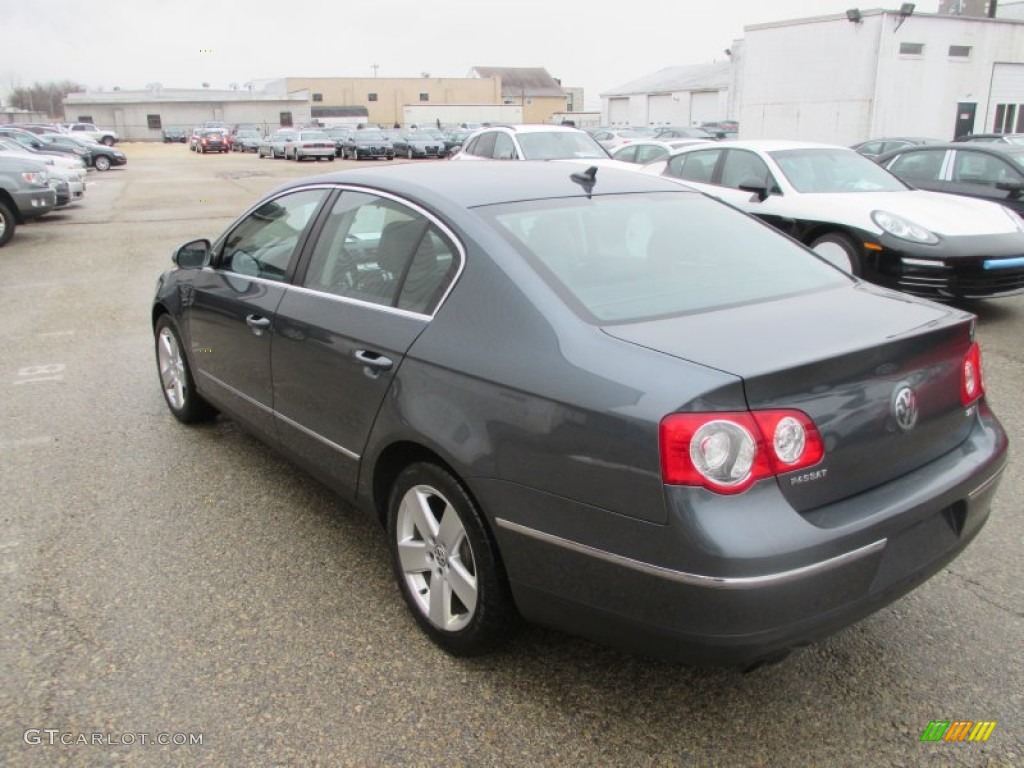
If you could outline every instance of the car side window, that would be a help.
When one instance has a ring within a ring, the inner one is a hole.
[[[637,161],[636,157],[638,148],[635,146],[628,146],[614,153],[614,158],[626,162],[635,162]]]
[[[862,154],[871,155],[878,155],[885,151],[883,142],[877,141],[864,144],[857,148],[857,151]]]
[[[893,173],[903,179],[910,181],[938,181],[947,150],[922,150],[924,151],[909,152],[899,155],[891,161],[887,167]]]
[[[710,183],[713,175],[714,169],[723,150],[719,149],[713,149],[681,154],[671,158],[667,166],[667,174],[683,179],[697,182]]]
[[[515,147],[510,137],[503,133],[497,133],[495,137],[493,155],[494,159],[501,160],[507,160],[516,159],[516,154]]]
[[[957,182],[994,186],[997,182],[1014,181],[1020,181],[1020,176],[1015,170],[1002,160],[985,153],[966,150],[957,150],[954,159],[952,171],[952,181]]]
[[[471,154],[488,158],[493,157],[493,153],[496,137],[495,132],[490,132],[480,135],[472,147]]]
[[[633,158],[634,162],[641,164],[649,163],[663,158],[668,154],[668,150],[663,147],[649,145],[634,148],[635,157]],[[625,157],[621,159],[629,159]]]
[[[433,312],[458,269],[456,250],[444,234],[428,219],[418,212],[395,201],[366,193],[347,191],[342,193],[329,215],[314,250],[303,284],[307,288],[349,298],[424,314]]]
[[[725,155],[720,185],[739,190],[741,186],[762,186],[769,190],[774,189],[775,183],[766,163],[754,153],[743,150],[728,150]]]
[[[247,276],[279,281],[284,281],[290,264],[294,257],[302,234],[318,209],[326,193],[326,189],[310,189],[283,195],[265,203],[240,222],[226,237],[219,259],[219,269]]]

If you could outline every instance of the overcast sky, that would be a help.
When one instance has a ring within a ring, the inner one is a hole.
[[[439,0],[179,0],[160,2],[152,0],[35,0],[5,3],[0,15],[0,91],[7,92],[13,86],[68,79],[89,87],[136,89],[158,81],[166,88],[225,87],[253,80],[286,76],[371,76],[390,77],[465,77],[472,66],[543,67],[566,86],[584,86],[587,107],[599,106],[599,93],[666,67],[726,60],[724,52],[747,25],[842,12],[856,5],[855,0],[589,0]],[[917,2],[919,12],[936,12],[939,0]],[[899,2],[865,4],[862,8],[899,7]]]

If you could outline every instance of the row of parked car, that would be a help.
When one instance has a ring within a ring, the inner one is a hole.
[[[895,289],[940,300],[1002,296],[1024,292],[1024,148],[1013,136],[944,143],[906,146],[877,156],[874,161],[847,147],[802,142],[693,139],[632,139],[609,154],[595,135],[564,126],[491,126],[472,135],[452,160],[583,160],[597,168],[610,165],[668,178],[722,200],[786,232],[847,272]],[[642,160],[643,151],[650,146],[658,151]]]
[[[659,129],[596,129],[589,132],[562,125],[493,125],[455,135],[432,130],[326,128],[281,129],[261,138],[256,130],[236,129],[232,143],[197,132],[196,151],[252,151],[262,158],[350,160],[432,157],[448,157],[458,162],[481,160],[573,160],[620,167],[673,179],[726,201],[783,230],[846,271],[899,290],[940,299],[990,297],[1024,292],[1024,196],[1024,147],[1011,136],[975,136],[969,141],[946,142],[906,139],[881,139],[852,148],[804,143],[727,140],[700,128],[666,127]],[[946,196],[933,196],[934,191],[981,199],[982,203]]]
[[[106,171],[113,167],[126,164],[128,159],[121,150],[76,133],[66,132],[54,125],[14,124],[0,126],[0,247],[12,239],[17,226],[81,199],[85,193],[87,170]]]

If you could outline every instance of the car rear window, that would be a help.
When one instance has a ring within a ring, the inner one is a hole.
[[[650,193],[520,202],[475,209],[510,242],[583,318],[594,323],[622,323],[716,309],[734,305],[767,300],[847,284],[850,278],[766,225],[726,205],[697,194],[682,191],[678,193]]]

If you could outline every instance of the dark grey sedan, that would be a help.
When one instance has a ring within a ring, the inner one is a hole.
[[[243,425],[380,521],[386,530],[396,579],[417,623],[440,646],[457,656],[484,653],[506,638],[519,616],[632,649],[699,663],[754,665],[841,628],[897,599],[955,558],[984,525],[1006,459],[1007,437],[986,402],[972,314],[860,282],[750,216],[664,179],[572,163],[406,165],[348,171],[289,183],[254,205],[213,242],[201,238],[181,246],[159,281],[152,316],[160,384],[171,413],[185,424],[215,417],[218,411]]]

